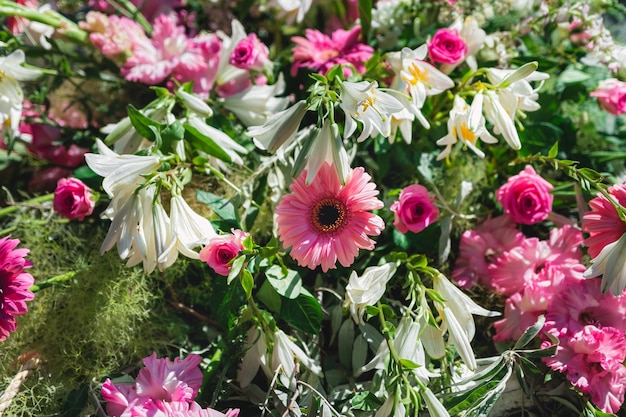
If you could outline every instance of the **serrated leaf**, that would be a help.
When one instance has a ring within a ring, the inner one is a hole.
[[[280,316],[289,324],[295,328],[310,334],[316,334],[320,329],[322,318],[322,310],[320,305],[316,298],[305,294],[301,294],[295,299],[282,298],[282,303],[280,312]]]
[[[302,287],[302,281],[298,272],[288,269],[284,270],[279,265],[272,265],[265,273],[267,279],[276,291],[277,293],[286,298],[291,299],[295,299],[300,295]]]

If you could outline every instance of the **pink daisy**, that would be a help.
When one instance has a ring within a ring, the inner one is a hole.
[[[367,236],[379,235],[384,227],[384,221],[378,216],[368,211],[383,208],[383,203],[375,197],[379,194],[374,183],[370,182],[371,177],[360,167],[355,168],[348,176],[345,185],[341,185],[334,167],[325,162],[310,185],[306,184],[307,170],[303,171],[290,187],[292,193],[285,195],[276,209],[278,232],[285,248],[291,247],[291,257],[298,261],[299,265],[313,269],[321,264],[323,272],[336,267],[337,259],[345,268],[352,264],[360,249],[373,250],[375,242]]]
[[[16,316],[25,314],[27,311],[26,301],[30,301],[34,298],[34,294],[28,289],[33,285],[34,281],[32,275],[24,272],[24,269],[32,266],[33,263],[23,258],[28,254],[29,249],[15,249],[20,242],[19,239],[10,239],[8,236],[0,239],[0,341],[4,341],[17,327]]]
[[[370,59],[373,54],[373,48],[359,42],[361,27],[357,26],[348,31],[340,29],[334,31],[330,37],[314,29],[306,29],[306,37],[295,36],[291,39],[296,45],[293,49],[294,64],[291,71],[294,76],[300,68],[308,68],[316,71],[325,74],[334,66],[338,64],[352,64],[360,74],[365,72],[365,62]],[[344,75],[349,76],[353,71],[349,68],[344,68]]]
[[[589,233],[589,237],[583,242],[588,248],[588,252],[591,257],[595,258],[605,246],[618,240],[626,231],[626,223],[620,219],[617,211],[607,198],[599,194],[589,202],[591,210],[583,216],[582,228],[585,232]],[[608,188],[608,192],[623,206],[626,206],[626,184],[617,184]]]

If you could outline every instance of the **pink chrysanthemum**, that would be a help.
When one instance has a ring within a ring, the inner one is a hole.
[[[296,45],[293,49],[294,64],[291,71],[294,76],[300,68],[309,68],[325,75],[336,64],[352,64],[360,74],[365,71],[365,62],[370,59],[373,54],[373,48],[359,42],[361,27],[357,26],[348,31],[337,29],[330,37],[314,29],[306,29],[306,37],[295,36],[291,39]],[[351,75],[353,71],[346,67],[343,72],[347,76]]]
[[[4,341],[17,327],[16,316],[25,314],[27,311],[26,301],[30,301],[34,298],[34,294],[28,289],[33,285],[34,281],[32,275],[24,272],[24,269],[32,266],[32,263],[24,258],[28,253],[29,249],[15,249],[20,242],[19,239],[10,239],[8,236],[0,239],[0,341]]]
[[[348,175],[345,185],[341,185],[334,167],[325,162],[310,185],[306,184],[307,170],[303,171],[290,187],[292,193],[284,196],[276,209],[278,232],[285,248],[291,247],[291,256],[302,266],[306,266],[312,270],[320,264],[324,272],[335,267],[337,260],[345,267],[351,266],[360,249],[373,250],[375,242],[367,236],[379,235],[385,226],[382,218],[368,211],[383,208],[383,203],[375,197],[379,194],[374,183],[369,182],[371,178],[362,167],[357,167]]]
[[[595,258],[605,246],[618,240],[626,231],[626,223],[621,220],[617,211],[607,198],[600,194],[589,202],[591,210],[583,216],[582,228],[585,232],[589,233],[589,237],[585,239],[584,243],[588,248],[588,252],[591,257]],[[623,206],[626,206],[626,184],[617,184],[608,188],[608,192]]]

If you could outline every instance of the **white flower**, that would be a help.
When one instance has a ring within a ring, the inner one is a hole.
[[[406,417],[406,408],[402,402],[400,396],[400,390],[396,388],[395,395],[389,395],[382,405],[377,411],[374,417]]]
[[[626,233],[616,241],[605,246],[593,261],[592,265],[582,274],[586,278],[596,277],[602,274],[602,281],[601,286],[602,292],[610,291],[616,296],[620,296],[626,288]]]
[[[269,152],[273,153],[283,146],[287,146],[295,137],[301,121],[306,113],[306,101],[302,100],[296,103],[292,106],[268,117],[264,124],[257,126],[252,126],[248,128],[246,134],[252,138],[256,146]]]
[[[390,143],[394,142],[397,135],[398,130],[400,131],[405,142],[409,145],[412,141],[412,128],[415,115],[405,108],[398,112],[391,115],[391,132],[389,138]]]
[[[281,73],[276,83],[272,85],[254,85],[249,87],[240,93],[228,97],[222,100],[224,108],[233,112],[241,121],[245,126],[255,126],[264,124],[266,120],[269,116],[285,109],[290,101],[287,97],[276,97],[284,92],[285,82]]]
[[[0,125],[3,131],[6,127],[9,137],[15,137],[19,132],[19,126],[21,118],[24,97],[22,89],[19,82],[33,80],[41,75],[41,70],[28,69],[21,66],[25,60],[25,53],[21,50],[15,50],[8,56],[0,59]]]
[[[501,95],[493,91],[486,91],[484,95],[484,110],[486,117],[494,126],[494,132],[502,135],[507,143],[512,149],[517,150],[521,149],[521,144],[517,130],[514,121],[514,115],[508,112],[501,101]],[[475,99],[482,95],[481,91]]]
[[[243,165],[244,161],[239,154],[244,154],[248,151],[242,146],[236,142],[229,136],[225,133],[207,124],[205,120],[194,114],[192,114],[184,121],[196,129],[202,134],[210,138],[225,152],[229,155],[233,163],[239,165]]]
[[[205,245],[217,234],[209,220],[196,213],[187,203],[181,195],[173,195],[170,201],[170,219],[173,238],[172,244],[166,251],[164,256],[168,256],[171,251],[177,251],[186,256],[193,259],[199,259],[198,252],[193,249],[195,247]]]
[[[496,143],[497,139],[492,136],[487,130],[485,126],[485,120],[481,113],[482,107],[482,95],[478,94],[474,99],[471,107],[466,103],[464,99],[457,95],[454,99],[454,104],[449,116],[448,123],[448,134],[437,141],[437,145],[444,145],[447,147],[437,156],[437,160],[441,160],[449,155],[453,145],[459,140],[475,152],[479,157],[484,158],[484,153],[476,147],[476,142],[480,139],[486,143]]]
[[[422,392],[422,397],[428,409],[429,413],[431,417],[450,417],[448,412],[443,405],[437,398],[431,390],[427,386]]]
[[[342,83],[341,98],[341,107],[346,115],[346,123],[344,135],[345,140],[353,134],[357,126],[355,120],[363,123],[363,130],[356,142],[360,142],[369,137],[375,137],[378,133],[387,138],[391,135],[391,115],[399,112],[405,107],[398,100],[389,94],[379,91],[377,82],[371,82],[363,81],[356,83],[346,81]]]
[[[314,0],[276,0],[276,2],[285,13],[286,15],[286,23],[291,24],[295,21],[296,23],[300,23],[310,8]]]
[[[360,278],[355,271],[352,271],[346,290],[346,299],[343,306],[349,308],[353,320],[358,324],[364,324],[363,317],[366,306],[372,306],[381,298],[385,291],[387,282],[389,281],[396,271],[396,264],[391,262],[384,265],[366,268],[362,276]]]
[[[296,368],[295,360],[298,359],[300,363],[316,375],[321,375],[322,370],[319,364],[311,358],[299,347],[292,341],[287,336],[281,329],[274,333],[274,346],[272,356],[272,369],[275,373],[280,367],[281,370],[280,375],[281,383],[291,389],[295,388],[295,380],[294,380]]]
[[[176,90],[175,94],[183,103],[186,108],[201,116],[209,118],[213,115],[213,111],[209,105],[203,100],[195,94],[186,92],[182,87]]]

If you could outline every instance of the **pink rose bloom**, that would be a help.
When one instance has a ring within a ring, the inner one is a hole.
[[[403,189],[397,202],[393,203],[390,208],[395,214],[394,226],[402,233],[409,231],[416,233],[421,231],[437,220],[439,211],[434,204],[434,198],[431,196],[426,188],[420,185],[414,184]]]
[[[81,221],[92,213],[95,205],[90,188],[85,185],[81,180],[74,178],[63,178],[58,181],[54,195],[53,206],[55,211],[59,214],[71,220],[74,219]]]
[[[300,68],[308,68],[325,75],[336,64],[352,64],[359,73],[365,72],[365,62],[370,59],[373,54],[373,48],[359,42],[361,27],[357,26],[349,31],[338,29],[330,37],[314,29],[306,29],[306,37],[295,36],[291,39],[296,45],[293,49],[293,55],[294,61],[291,72],[295,76]],[[352,68],[344,67],[344,75],[348,76],[352,74]]]
[[[209,242],[199,253],[200,260],[207,263],[217,273],[224,276],[228,276],[231,268],[230,262],[238,256],[239,252],[243,250],[243,240],[249,235],[241,230],[232,230],[232,235],[219,236],[212,239]]]
[[[523,171],[512,177],[501,187],[497,191],[497,199],[503,207],[505,213],[512,217],[515,222],[522,224],[533,224],[545,220],[552,209],[553,196],[549,193],[554,187],[535,172],[532,166],[527,165]]]
[[[590,93],[590,97],[597,97],[600,105],[608,112],[615,115],[626,114],[626,83],[613,78],[602,80],[596,90]]]
[[[427,42],[428,52],[432,61],[444,64],[456,64],[463,60],[467,54],[468,48],[465,40],[461,37],[456,29],[441,28],[437,31],[429,42]]]
[[[256,34],[252,33],[237,44],[231,54],[229,63],[234,66],[241,69],[248,70],[262,71],[268,62],[269,51],[266,45],[260,41]]]

